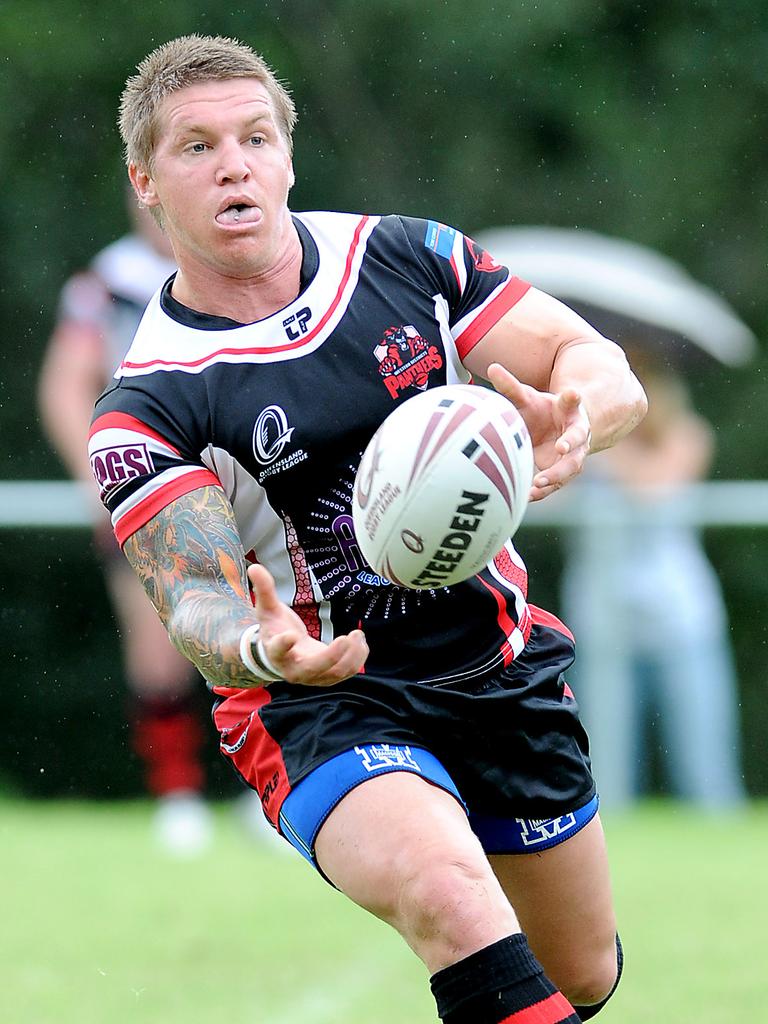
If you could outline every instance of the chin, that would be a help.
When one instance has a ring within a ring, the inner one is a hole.
[[[253,277],[262,272],[265,262],[263,252],[257,247],[252,246],[245,250],[233,251],[233,247],[228,247],[227,251],[220,253],[217,262],[217,268],[222,275],[244,280]]]

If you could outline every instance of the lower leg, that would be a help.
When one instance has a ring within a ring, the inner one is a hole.
[[[526,1018],[530,1024],[578,1024],[578,1018],[569,1002],[546,976],[520,931],[517,919],[458,803],[448,794],[413,775],[399,772],[375,778],[357,787],[339,803],[321,829],[316,844],[317,859],[327,877],[358,904],[394,926],[432,972],[432,987],[442,1019],[448,1024],[500,1024],[523,1021],[513,1015],[535,1008],[539,1016]]]
[[[605,843],[599,816],[595,816],[589,823],[567,841],[534,855],[492,856],[493,866],[529,940],[531,948],[549,977],[575,1006],[598,1006],[615,987],[617,978],[616,929]]]
[[[192,693],[173,695],[146,695],[134,693],[131,698],[129,716],[133,748],[143,762],[146,788],[153,796],[160,797],[179,791],[201,792],[204,784],[204,772],[201,755],[204,738],[199,709]]]
[[[129,714],[133,748],[144,763],[146,785],[151,795],[160,796],[181,790],[199,792],[203,789],[204,775],[201,753],[205,738],[202,725],[203,715],[199,704],[201,691],[200,678],[191,664],[173,648],[163,625],[126,560],[121,556],[119,561],[111,562],[107,569],[106,579],[119,623],[125,676],[131,695]]]
[[[533,955],[523,934],[519,933],[507,937],[438,972],[430,979],[440,1018],[446,1024],[528,1024],[578,1024],[580,1019],[567,999],[546,976],[542,967]]]

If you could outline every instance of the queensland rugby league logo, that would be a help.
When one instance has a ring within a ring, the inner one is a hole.
[[[290,468],[307,459],[307,453],[303,448],[296,449],[292,447],[288,454],[283,455],[284,450],[291,442],[295,427],[290,426],[285,412],[279,405],[271,405],[262,410],[255,421],[252,437],[252,447],[254,456],[261,469],[258,474],[259,482],[276,473]]]
[[[427,389],[430,371],[442,368],[444,362],[443,357],[438,348],[426,340],[413,325],[390,326],[385,330],[381,339],[374,349],[374,354],[379,364],[379,373],[390,395],[394,399],[411,386],[422,392]]]

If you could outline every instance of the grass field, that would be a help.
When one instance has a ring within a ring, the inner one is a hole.
[[[271,1024],[436,1024],[424,969],[388,929],[349,904],[290,852],[284,856],[245,838],[229,805],[217,806],[217,839],[211,852],[191,862],[172,861],[155,851],[150,841],[149,804],[36,803],[0,799],[0,1021],[4,1024]],[[655,804],[606,820],[627,968],[619,993],[598,1019],[604,1024],[720,1024],[764,1020],[768,981],[766,954],[768,807],[761,803],[738,817],[708,819],[674,805]]]

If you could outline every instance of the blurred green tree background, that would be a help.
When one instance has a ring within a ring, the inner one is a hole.
[[[670,0],[665,4],[624,0],[523,0],[513,3],[464,0],[261,0],[242,7],[217,0],[150,0],[145,4],[81,0],[4,0],[0,5],[0,233],[0,297],[3,331],[0,359],[0,479],[61,478],[64,473],[42,437],[35,408],[36,376],[63,281],[128,226],[120,191],[123,173],[115,116],[123,80],[151,47],[188,31],[232,35],[254,45],[292,86],[299,110],[293,207],[426,214],[473,232],[506,223],[588,228],[650,245],[675,258],[729,300],[762,341],[768,336],[766,256],[768,7],[745,0]],[[29,793],[129,794],[139,790],[123,736],[122,689],[113,624],[86,531],[17,530],[0,533],[2,552],[0,779]],[[767,793],[766,730],[768,551],[765,530],[717,530],[706,537],[729,601],[741,682],[747,780],[752,793]],[[690,378],[698,407],[716,424],[719,442],[715,476],[768,478],[765,345],[758,359],[741,371],[701,365]],[[524,542],[538,603],[556,606],[557,538],[531,530]]]

